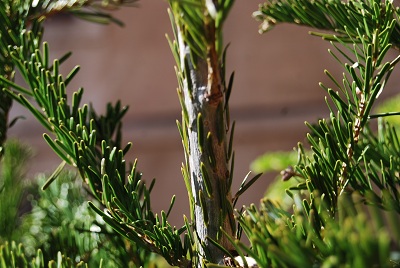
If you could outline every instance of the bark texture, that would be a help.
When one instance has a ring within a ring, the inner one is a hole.
[[[201,267],[205,255],[210,262],[223,263],[224,253],[209,242],[208,237],[217,241],[226,248],[231,249],[230,243],[222,233],[220,228],[233,237],[235,230],[235,224],[232,207],[232,197],[230,189],[230,179],[228,147],[227,137],[228,127],[225,100],[225,89],[221,79],[222,70],[215,46],[209,46],[206,59],[196,57],[194,63],[190,48],[185,43],[181,33],[178,28],[178,38],[181,70],[185,70],[183,74],[182,86],[180,92],[186,116],[187,124],[185,131],[187,136],[186,167],[190,183],[192,198],[192,216],[195,223],[194,230],[198,239],[197,248],[199,255],[197,267]],[[215,43],[212,39],[210,43]]]

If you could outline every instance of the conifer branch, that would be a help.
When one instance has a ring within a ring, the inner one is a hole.
[[[196,249],[200,257],[194,266],[201,267],[205,263],[221,263],[225,253],[209,241],[218,241],[224,249],[232,250],[231,242],[221,233],[220,228],[229,235],[234,235],[236,226],[233,216],[230,176],[231,172],[229,162],[230,158],[227,138],[228,126],[228,108],[225,96],[228,86],[225,82],[223,65],[225,60],[222,49],[222,28],[224,20],[234,1],[178,1],[170,0],[171,19],[175,40],[170,42],[171,47],[177,61],[177,74],[179,85],[178,94],[183,112],[181,137],[182,136],[186,162],[184,167],[186,180],[190,180],[188,190],[193,198],[189,198],[194,224],[194,231],[197,235]]]
[[[399,15],[399,10],[394,6],[393,1],[375,1],[353,0],[349,1],[333,0],[317,0],[313,1],[303,0],[285,0],[281,1],[273,0],[266,0],[253,15],[256,19],[262,22],[259,29],[261,33],[269,30],[279,23],[291,23],[311,27],[316,30],[327,30],[335,33],[317,32],[310,32],[327,40],[335,40],[335,36],[346,42],[362,42],[359,37],[368,33],[369,28],[378,26],[385,27],[382,25],[373,25],[383,15],[379,12],[388,12],[392,14],[392,19],[396,19]],[[389,42],[394,48],[398,50],[400,46],[400,23],[396,20]]]

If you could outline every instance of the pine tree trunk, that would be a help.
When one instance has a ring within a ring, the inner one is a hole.
[[[227,135],[228,130],[227,115],[227,105],[225,105],[225,91],[221,77],[222,73],[221,66],[215,47],[209,47],[206,60],[196,56],[193,64],[189,46],[185,44],[182,35],[178,27],[178,39],[181,70],[185,70],[183,82],[180,93],[187,119],[185,132],[187,136],[186,167],[191,187],[192,202],[191,207],[193,220],[195,224],[194,230],[198,238],[197,247],[199,254],[199,261],[196,267],[201,267],[205,255],[207,260],[216,263],[222,263],[224,254],[208,241],[207,237],[219,242],[223,246],[229,250],[233,247],[221,232],[220,228],[229,235],[233,236],[235,231],[235,222],[233,217],[230,173],[228,165],[229,161]]]

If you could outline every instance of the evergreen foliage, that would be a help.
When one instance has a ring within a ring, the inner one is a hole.
[[[269,1],[260,7],[255,17],[262,20],[261,30],[269,30],[273,24],[285,22],[300,24],[323,30],[334,30],[335,34],[311,32],[330,41],[335,50],[328,51],[344,69],[342,80],[325,71],[335,87],[321,86],[328,93],[327,102],[330,113],[330,118],[320,120],[317,124],[308,124],[310,131],[306,138],[310,144],[311,156],[300,143],[298,149],[299,157],[292,174],[299,183],[286,191],[294,200],[294,214],[288,217],[269,202],[264,205],[265,210],[272,213],[266,218],[275,222],[267,232],[274,242],[263,246],[263,252],[268,256],[263,263],[267,266],[298,266],[302,263],[307,263],[307,250],[311,250],[312,257],[309,263],[320,265],[324,267],[347,265],[358,267],[375,264],[379,267],[395,266],[398,262],[399,239],[395,225],[390,228],[391,223],[398,221],[399,213],[398,138],[395,128],[379,119],[377,132],[372,130],[371,121],[390,114],[373,114],[372,109],[379,94],[383,91],[399,57],[389,58],[387,54],[390,48],[397,48],[398,22],[398,8],[390,1]],[[288,245],[278,245],[283,241],[295,241],[294,237],[286,238],[287,232],[279,232],[284,235],[274,235],[273,226],[288,227],[295,233],[289,235],[300,234],[297,245],[305,246],[306,251],[292,249],[291,253],[299,251],[294,258],[282,264],[283,254],[296,243]],[[250,238],[254,249],[261,250],[259,244],[262,239],[249,230]],[[253,209],[248,210],[254,223],[263,218],[263,213]],[[386,211],[390,219],[383,220],[377,207]],[[375,221],[370,227],[366,222],[369,216]],[[344,236],[346,240],[340,241],[342,232],[347,232]],[[335,242],[329,240],[334,233]],[[383,254],[376,256],[375,250]]]
[[[17,142],[9,139],[5,144],[7,149],[0,167],[12,180],[3,184],[3,190],[0,194],[1,201],[0,206],[2,216],[0,226],[2,251],[0,255],[0,267],[12,267],[10,256],[14,255],[17,267],[45,267],[54,260],[58,259],[67,267],[86,264],[90,267],[135,267],[140,265],[154,267],[163,263],[156,256],[129,243],[120,236],[97,215],[94,211],[90,209],[87,200],[98,204],[84,187],[82,180],[77,180],[77,173],[69,171],[64,171],[59,174],[56,181],[51,184],[45,192],[41,189],[46,180],[46,176],[41,174],[29,183],[21,171],[25,168],[23,159],[29,155],[24,154],[28,149]],[[31,266],[31,260],[42,265],[40,266]],[[7,242],[12,240],[23,242],[23,246],[14,242]]]
[[[81,180],[76,179],[76,174],[70,171],[61,173],[55,182],[44,191],[40,189],[46,178],[43,174],[39,175],[35,184],[37,191],[30,196],[31,211],[24,215],[20,233],[20,239],[23,243],[27,256],[32,256],[37,249],[41,249],[45,264],[60,252],[65,256],[75,261],[83,261],[91,267],[130,267],[134,267],[133,259],[142,265],[149,261],[142,256],[152,257],[143,250],[140,254],[135,247],[128,244],[126,240],[116,234],[94,211],[90,209],[87,200],[97,203],[84,188]]]
[[[58,253],[55,259],[50,261],[46,264],[45,264],[42,251],[39,248],[35,257],[30,261],[26,258],[24,249],[22,244],[17,245],[15,242],[10,243],[6,242],[6,243],[0,246],[0,261],[1,267],[19,268],[20,267],[45,268],[43,267],[53,268],[57,267],[58,268],[81,267],[89,267],[83,262],[79,262],[76,266],[74,261],[69,258],[64,257],[61,253]],[[98,267],[102,267],[101,265]]]
[[[25,171],[26,163],[30,158],[30,150],[26,147],[13,140],[7,140],[7,150],[0,162],[0,240],[0,244],[8,240],[14,240],[13,236],[20,225],[20,221],[19,219],[21,211],[21,207],[23,202],[23,197],[26,193]]]
[[[234,209],[237,200],[261,175],[245,178],[236,195],[231,192],[234,162],[232,143],[234,124],[230,123],[229,100],[234,74],[225,79],[226,49],[223,44],[222,27],[234,0],[169,1],[174,40],[168,40],[177,64],[178,94],[182,109],[182,121],[178,123],[185,156],[182,172],[189,196],[190,218],[185,217],[181,228],[172,227],[167,220],[176,197],[166,210],[156,215],[151,208],[151,193],[155,181],[146,184],[137,169],[137,162],[126,163],[125,156],[132,144],[122,145],[121,119],[128,109],[119,103],[108,104],[106,114],[100,116],[87,104],[80,105],[83,89],[79,89],[69,97],[65,90],[80,68],[74,68],[66,77],[59,73],[59,67],[70,54],[49,63],[50,46],[42,40],[44,19],[58,12],[70,12],[95,21],[116,21],[108,15],[104,15],[98,1],[7,1],[0,3],[0,16],[4,22],[0,27],[0,45],[2,62],[0,116],[5,117],[0,131],[1,153],[11,150],[4,143],[8,126],[8,111],[13,99],[27,108],[46,129],[45,140],[61,159],[60,166],[44,185],[49,194],[43,194],[43,202],[34,207],[32,217],[39,211],[45,210],[56,219],[59,212],[52,207],[56,196],[67,203],[72,200],[63,197],[63,184],[59,177],[65,163],[76,167],[90,192],[89,205],[108,227],[96,225],[107,232],[113,232],[120,243],[118,252],[128,245],[132,245],[131,252],[120,259],[138,265],[145,265],[149,252],[160,254],[169,264],[181,267],[210,267],[251,266],[253,261],[260,267],[361,267],[372,266],[383,267],[398,266],[400,234],[397,224],[400,211],[399,193],[400,145],[396,128],[384,121],[384,117],[399,115],[396,111],[373,114],[376,100],[386,86],[400,56],[390,57],[386,52],[399,47],[399,9],[389,0],[357,0],[342,2],[338,0],[299,1],[295,0],[267,1],[254,16],[261,21],[260,31],[270,30],[273,25],[286,22],[305,25],[325,32],[313,34],[331,42],[333,50],[328,51],[343,68],[343,77],[337,78],[325,70],[333,86],[321,85],[327,94],[326,102],[331,115],[315,124],[309,123],[308,148],[299,143],[297,149],[298,161],[284,173],[286,180],[297,182],[285,191],[292,200],[292,210],[283,209],[275,200],[263,199],[259,209],[254,205],[239,211]],[[46,255],[39,250],[33,260],[35,267],[43,267],[45,258],[53,258],[67,267],[73,265],[67,255],[95,262],[84,258],[85,252],[68,252],[71,243],[80,244],[74,233],[66,234],[71,225],[54,221],[62,229],[54,238],[64,255],[46,249]],[[28,266],[22,247],[5,242],[1,249],[0,259],[5,265]],[[73,226],[76,216],[73,210],[67,213],[63,209],[62,214]],[[16,85],[14,77],[17,70],[27,86]],[[93,250],[105,241],[97,237],[89,247]],[[119,6],[123,1],[102,1],[105,6]],[[89,13],[83,9],[88,5],[101,10]],[[248,238],[250,246],[240,241],[242,233]],[[4,186],[0,195],[9,190]],[[42,227],[48,223],[36,222]],[[377,119],[377,128],[372,127]]]

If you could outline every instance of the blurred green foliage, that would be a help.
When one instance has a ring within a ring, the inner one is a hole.
[[[73,264],[85,263],[91,267],[142,267],[169,267],[164,260],[129,243],[104,222],[100,216],[88,207],[88,199],[97,204],[97,200],[93,199],[86,187],[74,172],[66,170],[59,174],[56,181],[45,190],[41,189],[48,177],[44,174],[40,174],[34,179],[27,179],[24,173],[30,154],[29,148],[12,139],[5,143],[6,153],[2,160],[0,168],[2,172],[1,180],[2,190],[0,194],[0,245],[1,249],[0,258],[0,267],[11,267],[13,261],[16,267],[24,267],[32,261],[47,264],[58,259],[65,263],[65,268]],[[46,266],[28,266],[32,267],[48,267]]]
[[[376,112],[379,113],[384,114],[390,112],[400,112],[400,95],[395,95],[385,100],[377,106]],[[389,116],[385,117],[385,120],[398,129],[400,128],[400,116],[398,113],[397,115]]]
[[[70,258],[66,257],[59,252],[55,257],[55,259],[50,261],[47,263],[45,262],[42,254],[42,250],[38,249],[36,254],[34,257],[30,258],[26,256],[24,248],[22,244],[16,244],[14,241],[10,243],[6,242],[0,245],[0,267],[15,268],[54,268],[68,268],[75,267],[80,268],[84,267],[88,268],[88,265],[83,262],[76,263],[72,260]],[[100,264],[99,268],[103,267]]]
[[[92,199],[83,185],[81,180],[76,180],[76,174],[70,171],[60,173],[56,181],[52,184],[44,191],[40,189],[47,177],[43,174],[38,176],[36,193],[29,196],[32,208],[31,212],[24,216],[22,229],[29,230],[22,234],[20,241],[23,241],[26,253],[32,255],[39,248],[41,248],[46,261],[55,257],[59,251],[77,262],[84,261],[92,267],[96,267],[100,265],[101,259],[106,267],[133,267],[129,264],[134,255],[134,248],[129,247],[121,237],[116,235],[93,210],[90,209],[87,201]]]
[[[289,174],[290,172],[294,172],[293,167],[298,161],[298,152],[294,151],[286,151],[268,152],[259,157],[252,162],[250,166],[251,170],[257,173],[268,173],[274,176],[275,174],[275,178],[271,181],[266,190],[264,197],[279,203],[281,207],[286,209],[290,208],[293,204],[293,200],[290,196],[286,194],[286,189],[294,186],[300,182],[296,178],[292,179],[285,179],[285,176],[293,177],[294,174]]]
[[[16,231],[22,223],[20,218],[22,211],[22,205],[27,192],[28,182],[25,180],[27,163],[31,156],[31,150],[26,146],[21,144],[14,140],[8,140],[7,145],[7,149],[5,152],[4,157],[0,159],[0,243],[13,239]]]

